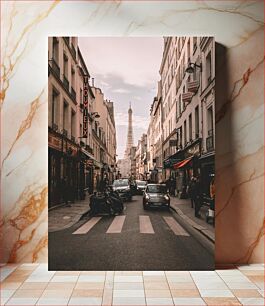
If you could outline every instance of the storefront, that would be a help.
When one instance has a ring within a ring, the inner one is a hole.
[[[80,194],[80,198],[84,198],[84,194],[87,192],[92,195],[94,188],[94,181],[93,179],[94,165],[93,161],[94,159],[93,155],[88,152],[83,148],[81,148],[80,153],[80,185],[79,190]]]
[[[208,196],[209,196],[210,190],[210,184],[213,179],[214,179],[215,171],[215,156],[214,152],[211,153],[206,155],[206,154],[201,156],[199,160],[200,164],[201,171],[202,191],[204,193]]]
[[[94,191],[99,191],[100,187],[100,185],[102,178],[102,172],[103,164],[97,161],[98,160],[93,160],[94,166],[93,177],[93,181]]]
[[[53,131],[49,129],[48,136],[48,208],[55,206],[63,202],[64,195],[67,191],[67,197],[71,202],[78,198],[78,187],[79,183],[78,176],[79,159],[78,154],[78,149],[77,145],[73,143],[62,135]],[[62,183],[63,179],[65,179],[64,185]]]
[[[183,150],[182,151],[181,150],[183,159],[177,162],[172,166],[175,171],[174,177],[176,181],[176,195],[180,198],[187,198],[188,196],[187,191],[187,187],[189,184],[192,176],[198,176],[200,173],[200,166],[199,159],[201,152],[201,139],[198,139],[189,145]]]

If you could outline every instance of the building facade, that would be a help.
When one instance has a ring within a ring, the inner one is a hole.
[[[99,109],[105,119],[103,126],[99,126],[99,122],[95,119],[101,115],[97,111],[98,95],[90,85],[90,76],[78,45],[78,39],[75,37],[50,37],[48,43],[48,109],[49,113],[48,120],[48,168],[49,194],[48,198],[49,207],[57,205],[64,201],[66,197],[73,202],[77,199],[83,199],[86,192],[92,193],[97,186],[97,177],[99,182],[102,177],[102,168],[108,172],[112,168],[115,172],[116,150],[116,134],[112,102],[106,102],[103,110]],[[108,135],[107,142],[105,134]],[[100,175],[98,179],[98,172]]]
[[[155,169],[158,175],[156,182],[166,181],[171,177],[176,181],[176,193],[181,197],[186,197],[187,186],[192,176],[200,176],[202,180],[203,193],[209,194],[209,185],[214,175],[214,167],[215,145],[214,141],[215,129],[215,120],[214,116],[215,110],[215,46],[213,37],[164,37],[164,49],[160,69],[161,80],[158,84],[157,95],[152,103],[149,127],[147,131],[147,150],[150,155],[148,162],[148,170]]]

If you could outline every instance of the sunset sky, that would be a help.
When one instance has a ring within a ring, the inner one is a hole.
[[[133,38],[125,37],[103,37],[97,38],[92,37],[90,38],[79,38],[79,46],[91,76],[95,78],[95,86],[100,87],[104,93],[104,97],[114,102],[117,139],[117,150],[118,158],[122,158],[125,150],[127,133],[128,111],[129,103],[131,102],[133,113],[133,122],[134,142],[135,146],[142,133],[147,131],[149,119],[149,112],[151,104],[157,92],[157,83],[159,80],[159,70],[162,58],[163,46],[163,37],[148,38],[142,37]]]

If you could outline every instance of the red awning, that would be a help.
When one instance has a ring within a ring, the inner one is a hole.
[[[189,163],[192,159],[192,157],[191,157],[189,158],[188,158],[184,160],[173,165],[174,170],[175,169],[178,169],[183,167]]]

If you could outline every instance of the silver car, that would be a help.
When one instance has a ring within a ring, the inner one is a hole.
[[[145,210],[150,207],[166,207],[170,210],[170,198],[165,185],[159,184],[148,184],[144,192],[143,197],[143,207]]]

